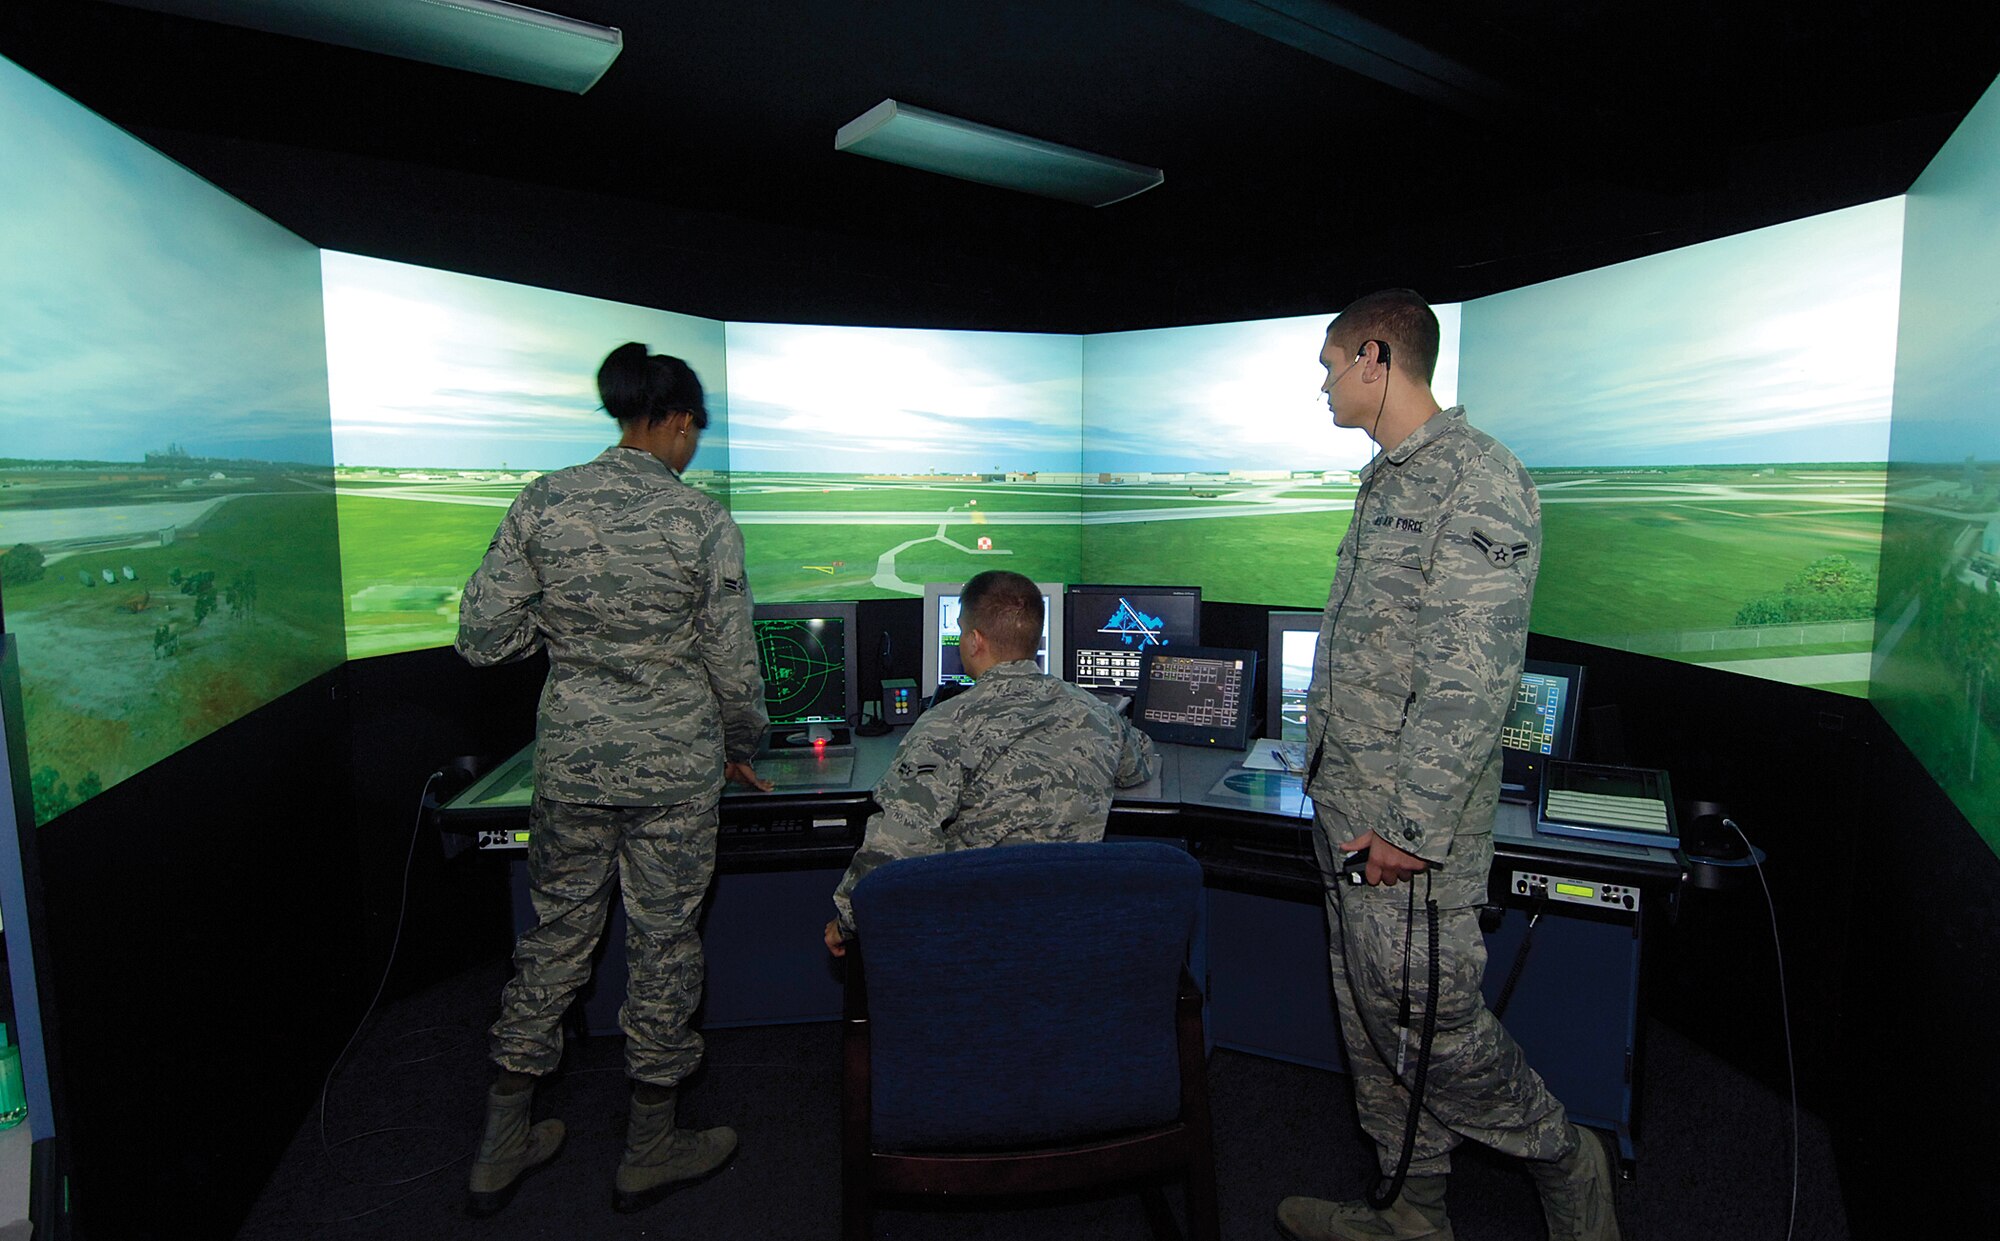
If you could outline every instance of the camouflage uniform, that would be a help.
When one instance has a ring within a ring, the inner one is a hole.
[[[855,932],[849,896],[856,883],[873,868],[902,858],[987,846],[1052,841],[1101,841],[1111,807],[1113,787],[1129,787],[1151,779],[1157,768],[1151,740],[1089,693],[1040,672],[1033,658],[999,664],[987,670],[973,688],[924,713],[912,727],[873,794],[880,809],[867,823],[865,837],[834,896],[842,929]]]
[[[474,665],[498,664],[546,648],[552,663],[539,708],[529,881],[538,924],[522,936],[492,1035],[492,1058],[501,1068],[539,1076],[554,1070],[561,1056],[560,1016],[589,975],[589,960],[608,915],[614,864],[620,879],[628,922],[629,989],[620,1017],[631,1077],[671,1087],[696,1067],[702,1040],[688,1025],[701,992],[703,956],[693,922],[714,865],[717,810],[725,762],[751,759],[767,726],[740,531],[717,502],[684,484],[670,468],[643,450],[613,447],[591,462],[543,476],[520,492],[463,595],[457,650]]]
[[[1365,469],[1323,619],[1308,704],[1309,791],[1317,813],[1316,850],[1326,882],[1331,968],[1360,1115],[1386,1175],[1400,1153],[1409,1097],[1397,1078],[1405,961],[1414,1014],[1401,1064],[1413,1074],[1428,976],[1428,936],[1422,904],[1427,894],[1439,903],[1440,988],[1433,1051],[1411,1174],[1441,1176],[1462,1136],[1527,1159],[1558,1159],[1573,1147],[1566,1115],[1482,1000],[1484,944],[1475,913],[1485,898],[1501,770],[1500,729],[1521,670],[1540,545],[1540,504],[1531,479],[1505,446],[1467,424],[1461,407],[1435,415]],[[1333,845],[1369,831],[1432,865],[1408,888],[1337,883],[1341,854]]]

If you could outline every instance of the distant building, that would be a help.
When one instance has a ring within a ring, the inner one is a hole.
[[[1284,469],[1231,469],[1228,474],[1229,480],[1235,482],[1252,482],[1289,481],[1293,472]]]

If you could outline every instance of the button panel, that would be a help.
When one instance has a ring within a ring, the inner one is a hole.
[[[1639,889],[1633,886],[1534,872],[1514,871],[1509,885],[1515,895],[1533,899],[1538,898],[1630,912],[1639,911],[1641,898]]]

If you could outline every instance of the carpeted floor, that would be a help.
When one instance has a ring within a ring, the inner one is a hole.
[[[701,1238],[705,1241],[806,1241],[838,1235],[838,1027],[831,1023],[712,1031],[704,1068],[684,1094],[684,1121],[737,1127],[743,1144],[733,1164],[717,1177],[633,1216],[615,1215],[608,1206],[628,1095],[617,1038],[573,1042],[561,1074],[543,1085],[536,1112],[563,1117],[570,1133],[559,1159],[528,1181],[510,1206],[493,1220],[471,1221],[461,1213],[467,1164],[477,1139],[486,1082],[483,1027],[493,1014],[507,965],[496,959],[378,1013],[331,1085],[324,1116],[309,1115],[238,1235],[239,1241],[300,1238],[353,1239]],[[1783,1241],[1792,1199],[1789,1103],[1657,1023],[1648,1027],[1637,1177],[1619,1186],[1620,1218],[1628,1241]],[[1285,1195],[1353,1196],[1365,1188],[1371,1165],[1344,1076],[1218,1049],[1210,1065],[1223,1231],[1227,1238],[1272,1238],[1274,1205]],[[876,1216],[880,1241],[1142,1240],[1150,1236],[1137,1194],[1116,1193],[1004,1206],[886,1208]],[[1541,1241],[1546,1235],[1532,1183],[1512,1161],[1467,1145],[1457,1156],[1450,1198],[1455,1230],[1461,1241]],[[1825,1128],[1806,1115],[1802,1135],[1797,1241],[1848,1237]]]

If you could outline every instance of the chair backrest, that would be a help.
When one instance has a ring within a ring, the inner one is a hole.
[[[1046,1144],[1171,1122],[1180,1110],[1175,1021],[1177,985],[1196,925],[1202,890],[1201,865],[1179,848],[1153,842],[1028,844],[962,851],[894,862],[866,875],[851,894],[864,957],[872,1055],[873,1146],[878,1150],[983,1149]]]

